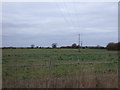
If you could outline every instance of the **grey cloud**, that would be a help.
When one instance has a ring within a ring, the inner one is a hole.
[[[50,45],[50,43],[55,42],[59,42],[59,45],[67,45],[77,41],[76,37],[78,33],[80,33],[84,34],[84,38],[83,39],[86,43],[85,42],[86,45],[92,43],[96,45],[97,44],[97,39],[98,39],[104,42],[98,43],[99,44],[104,45],[110,41],[110,39],[114,41],[117,41],[117,13],[117,3],[69,3],[65,2],[67,3],[3,3],[3,45],[13,45],[19,46],[23,44],[28,45],[27,43],[35,43],[36,40],[36,44],[41,44],[40,42],[44,42],[42,43],[44,45]],[[92,37],[96,39],[96,40],[93,40]],[[45,42],[47,40],[50,42]],[[19,42],[20,43],[15,43],[15,42]],[[91,35],[94,34],[93,36]],[[69,37],[71,38],[66,38]]]

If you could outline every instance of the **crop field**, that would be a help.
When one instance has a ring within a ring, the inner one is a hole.
[[[2,52],[2,87],[5,88],[117,88],[118,86],[118,51],[111,51],[99,49],[81,49],[81,53],[80,51],[79,53],[77,49],[3,49]]]

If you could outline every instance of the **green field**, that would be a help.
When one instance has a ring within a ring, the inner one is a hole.
[[[82,49],[79,53],[77,49],[3,49],[2,52],[2,68],[3,88],[53,88],[80,88],[84,88],[89,87],[87,88],[106,87],[118,87],[118,52],[116,51],[110,51],[99,49]]]

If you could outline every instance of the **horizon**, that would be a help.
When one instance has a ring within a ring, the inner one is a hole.
[[[51,46],[43,46],[32,44],[28,46],[2,46],[2,48],[5,47],[14,47],[18,48],[23,47],[31,47],[31,45],[34,45],[35,49],[37,47],[41,47],[45,48],[49,47],[52,48],[52,43]],[[101,47],[105,47],[110,43],[119,43],[117,42],[109,42],[106,46],[100,45],[82,45],[82,47],[87,47],[85,46],[90,47],[95,47],[100,46]],[[63,45],[59,46],[57,45],[58,48],[61,47],[73,46],[71,45],[73,44],[69,45]],[[76,43],[72,43],[77,45],[79,44]],[[80,46],[81,46],[81,45],[80,44]]]

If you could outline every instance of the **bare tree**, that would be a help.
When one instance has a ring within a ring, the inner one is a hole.
[[[34,48],[36,46],[33,44],[32,43],[31,48]]]
[[[73,45],[72,43],[72,48],[77,48],[77,44],[75,42]]]
[[[57,43],[53,43],[52,46],[52,48],[57,48]]]

